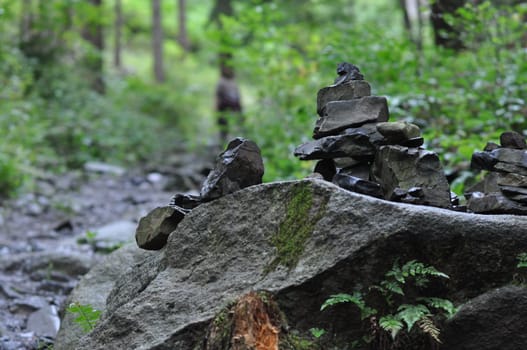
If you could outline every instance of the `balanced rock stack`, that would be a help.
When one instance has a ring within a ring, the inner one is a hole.
[[[325,180],[333,182],[341,187],[356,192],[394,201],[451,208],[451,196],[449,186],[438,156],[433,152],[427,151],[420,147],[423,143],[419,127],[408,122],[388,122],[389,112],[386,98],[372,95],[370,85],[355,65],[348,63],[340,63],[337,69],[338,76],[333,85],[321,89],[317,96],[317,112],[320,118],[316,122],[313,134],[314,141],[308,142],[297,147],[294,154],[302,160],[320,160],[315,167],[314,172],[320,174]]]
[[[483,152],[475,152],[472,157],[471,164],[472,169],[489,171],[483,181],[470,188],[465,194],[468,199],[467,206],[470,211],[477,213],[514,214],[527,215],[527,145],[523,136],[516,132],[511,131],[503,133],[500,137],[500,145],[488,142]]]

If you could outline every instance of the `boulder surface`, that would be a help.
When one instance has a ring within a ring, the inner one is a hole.
[[[112,281],[102,279],[105,289],[95,292],[93,284],[83,280],[74,293],[84,296],[81,302],[94,304],[105,311],[92,332],[81,338],[69,339],[67,348],[61,329],[55,349],[202,349],[207,330],[217,312],[246,292],[264,290],[270,292],[284,313],[290,327],[305,335],[313,326],[336,331],[335,344],[324,344],[333,349],[340,337],[349,339],[350,333],[358,330],[360,320],[350,316],[349,309],[337,308],[320,312],[320,306],[330,295],[368,287],[380,281],[396,259],[403,261],[417,259],[450,275],[449,283],[442,288],[444,296],[458,304],[510,281],[516,264],[515,257],[527,248],[527,217],[507,215],[480,215],[455,212],[438,208],[390,202],[350,192],[325,181],[309,180],[272,183],[249,187],[197,207],[181,221],[162,250],[143,255],[144,260],[128,259],[120,264],[120,273],[112,272]],[[64,322],[62,328],[75,327],[69,322]],[[104,265],[96,271],[104,275]],[[105,303],[99,301],[107,295]]]

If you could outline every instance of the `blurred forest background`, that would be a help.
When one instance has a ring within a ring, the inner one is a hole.
[[[498,141],[500,132],[511,129],[526,134],[527,96],[527,4],[519,1],[419,0],[192,0],[0,0],[0,198],[31,189],[32,179],[51,173],[80,167],[88,160],[98,160],[130,166],[161,159],[169,153],[183,149],[191,152],[219,143],[215,109],[215,87],[220,76],[220,66],[232,66],[240,90],[245,122],[243,136],[252,139],[261,147],[266,167],[265,181],[303,177],[311,171],[313,163],[296,161],[292,155],[294,147],[310,139],[316,115],[316,94],[319,88],[332,84],[337,63],[347,61],[359,66],[376,95],[388,96],[391,120],[405,120],[418,124],[423,130],[427,148],[440,154],[456,192],[461,193],[465,182],[473,177],[467,166],[473,151],[482,149],[487,141]]]

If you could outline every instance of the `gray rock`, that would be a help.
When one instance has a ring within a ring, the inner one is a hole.
[[[514,173],[527,176],[527,151],[523,150],[506,148],[499,148],[489,152],[475,152],[472,157],[471,162],[471,168],[479,170],[485,170],[508,173]]]
[[[175,206],[166,206],[164,207],[157,207],[140,220],[136,230],[135,237],[138,246],[143,249],[150,250],[158,250],[164,247],[167,241],[169,234],[175,230],[177,226],[185,216],[188,211]]]
[[[500,174],[493,172],[488,172],[482,180],[469,188],[465,191],[464,195],[467,200],[471,198],[472,193],[476,192],[487,193],[497,193],[501,191],[498,185],[498,181]]]
[[[367,123],[382,122],[388,121],[389,115],[387,101],[385,97],[371,96],[358,99],[343,101],[338,101],[330,102],[326,104],[324,116],[318,119],[314,131],[314,139],[330,135],[334,135],[347,128],[360,126]]]
[[[344,84],[331,86],[320,89],[317,95],[317,112],[319,116],[324,116],[324,108],[328,102],[347,100],[359,98],[371,95],[371,88],[368,82],[363,80],[354,80]]]
[[[297,157],[302,160],[325,159],[329,159],[343,157],[349,157],[373,159],[375,148],[370,142],[368,136],[359,132],[353,134],[349,134],[333,136],[329,136],[305,143],[295,149],[294,154]]]
[[[401,141],[399,144],[406,147],[419,147],[423,145],[424,143],[424,138],[422,137],[415,137],[404,141]]]
[[[311,327],[331,328],[345,339],[361,326],[344,307],[320,313],[320,305],[331,294],[351,291],[378,283],[396,259],[417,259],[451,275],[444,296],[456,302],[474,297],[511,279],[517,253],[527,250],[526,218],[517,216],[481,216],[444,210],[437,208],[394,203],[350,192],[324,181],[307,180],[266,184],[251,187],[197,207],[181,222],[163,250],[140,261],[116,261],[112,266],[120,266],[121,270],[112,270],[113,279],[106,278],[107,266],[98,267],[83,279],[70,300],[75,300],[81,291],[84,298],[78,302],[100,305],[108,294],[106,310],[92,333],[76,339],[70,334],[68,348],[64,344],[64,328],[58,333],[56,349],[96,350],[109,349],[198,349],[215,314],[231,301],[251,290],[269,290],[280,306],[292,329],[306,334]],[[97,275],[109,281],[104,291],[95,289],[97,282],[92,279]],[[287,236],[292,244],[282,245],[279,238]],[[66,320],[63,327],[75,327]],[[326,345],[332,349],[332,336]],[[284,250],[286,246],[295,247],[292,251]]]
[[[229,142],[226,150],[218,157],[215,167],[210,173],[204,183],[201,189],[201,197],[203,201],[209,201],[239,190],[243,188],[261,183],[264,172],[264,166],[260,151],[257,145],[252,141],[241,138],[237,138]]]
[[[175,194],[171,199],[169,205],[172,206],[177,206],[181,208],[190,210],[196,207],[202,203],[201,198],[198,196],[190,194]]]
[[[381,146],[376,155],[372,170],[372,177],[373,181],[380,183],[383,189],[385,199],[389,199],[393,197],[393,193],[396,187],[407,191],[414,187],[420,187],[423,192],[423,196],[415,200],[412,199],[412,203],[430,205],[445,208],[451,207],[450,198],[450,188],[439,159],[436,153],[420,149],[410,148],[395,145]]]
[[[91,305],[95,310],[106,310],[106,300],[116,281],[124,274],[135,268],[135,266],[148,257],[157,256],[160,252],[153,252],[139,249],[135,243],[130,243],[105,257],[101,263],[97,265],[87,273],[68,297],[65,306],[75,302],[84,305]],[[62,318],[62,322],[54,346],[54,350],[66,350],[77,349],[77,345],[84,334],[79,325],[74,322],[76,315],[69,313],[65,313]]]
[[[54,338],[56,336],[60,326],[60,319],[58,315],[56,306],[52,305],[47,305],[36,311],[30,314],[27,322],[27,330],[35,333],[36,335]]]
[[[381,186],[377,183],[348,175],[340,173],[335,175],[333,182],[343,188],[354,192],[372,196],[374,197],[381,198],[383,197],[383,192]]]
[[[518,350],[527,348],[527,334],[525,330],[525,321],[527,317],[527,288],[518,286],[506,286],[488,292],[473,299],[463,305],[455,316],[447,323],[442,335],[444,348],[451,350]]]
[[[376,127],[377,123],[368,123],[356,128],[348,128],[343,131],[342,130],[342,134],[354,134],[358,133],[363,134],[368,136],[370,143],[377,146],[384,145],[386,144],[386,139],[378,132]]]
[[[85,171],[90,172],[96,173],[111,174],[118,176],[120,176],[124,175],[126,171],[124,168],[114,165],[98,162],[88,162],[84,164],[84,167]]]
[[[509,173],[507,174],[500,173],[497,177],[497,185],[506,186],[511,186],[527,188],[527,176],[523,175]]]
[[[491,193],[485,194],[474,192],[467,203],[468,210],[475,213],[488,214],[510,214],[527,215],[527,206],[523,206],[505,196],[501,193]]]
[[[345,175],[353,176],[354,177],[365,180],[369,180],[370,178],[370,172],[371,164],[362,162],[360,163],[348,166],[344,168],[340,169],[339,173]]]
[[[505,132],[500,135],[500,143],[502,147],[514,149],[527,149],[527,145],[524,136],[519,133],[512,131],[507,131],[509,132]]]
[[[486,146],[484,147],[484,151],[489,152],[499,148],[501,147],[497,144],[493,142],[487,142]]]
[[[95,233],[94,244],[96,250],[101,250],[103,251],[112,250],[121,245],[130,242],[134,240],[134,234],[137,226],[134,222],[126,220],[121,220],[90,230]]]
[[[407,141],[411,139],[420,137],[420,128],[416,125],[411,123],[405,122],[385,122],[377,124],[377,130],[386,138],[389,143],[394,144],[399,144],[403,142]]]

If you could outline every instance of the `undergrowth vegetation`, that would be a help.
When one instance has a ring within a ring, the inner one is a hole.
[[[404,29],[401,11],[396,2],[356,0],[353,4],[340,0],[331,3],[314,0],[284,2],[255,0],[234,2],[236,17],[222,17],[222,30],[209,23],[213,1],[189,2],[187,12],[190,51],[185,53],[177,43],[176,2],[163,2],[167,80],[162,84],[153,82],[151,71],[151,24],[149,2],[124,0],[123,67],[116,69],[111,64],[112,28],[113,14],[110,2],[105,5],[101,20],[108,46],[104,54],[106,93],[101,95],[91,91],[78,57],[89,50],[80,38],[79,30],[68,30],[69,26],[82,27],[95,14],[85,2],[50,0],[39,11],[48,11],[39,24],[43,34],[51,28],[60,34],[55,41],[19,41],[20,1],[6,0],[0,6],[0,83],[2,87],[0,94],[0,197],[10,195],[45,172],[78,167],[92,159],[131,165],[183,145],[199,147],[217,142],[214,114],[214,85],[218,77],[217,52],[230,52],[241,89],[245,121],[245,136],[254,140],[262,148],[266,169],[264,181],[304,177],[313,169],[313,162],[298,162],[292,155],[294,147],[310,139],[316,116],[316,94],[318,89],[333,83],[337,62],[348,61],[358,65],[372,86],[374,94],[388,96],[391,120],[406,120],[418,124],[423,130],[427,148],[439,152],[448,173],[456,174],[452,187],[459,195],[475,176],[467,169],[472,152],[482,149],[487,141],[497,141],[500,133],[506,129],[526,133],[527,64],[525,45],[527,6],[523,4],[497,6],[488,1],[462,8],[457,15],[446,18],[459,32],[466,49],[456,52],[434,46],[429,24],[422,27],[423,46],[419,48]],[[70,23],[63,15],[65,3],[77,10]]]

